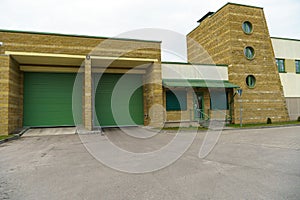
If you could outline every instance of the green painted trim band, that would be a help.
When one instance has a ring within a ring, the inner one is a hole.
[[[239,88],[239,86],[233,84],[228,81],[212,80],[194,80],[188,79],[190,80],[171,79],[164,79],[163,81],[163,85],[169,87],[193,87],[212,88]]]
[[[228,65],[224,64],[213,64],[197,63],[181,62],[164,61],[163,61],[160,63],[165,64],[174,64],[189,65],[198,65],[211,66],[226,67],[228,67]]]

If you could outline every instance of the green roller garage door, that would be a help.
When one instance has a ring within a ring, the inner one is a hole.
[[[103,74],[100,79],[97,86],[95,94],[95,112],[96,116],[94,121],[94,125],[107,126],[124,126],[139,125],[143,125],[143,100],[142,75],[127,75],[122,77],[122,74]],[[93,79],[96,80],[96,75],[94,75]],[[132,94],[129,94],[131,90]],[[118,83],[120,80],[121,84]],[[113,91],[115,92],[113,96]]]
[[[74,81],[76,77],[76,74],[66,73],[24,73],[24,109],[23,126],[61,126],[74,125],[74,122],[72,112],[72,94]]]

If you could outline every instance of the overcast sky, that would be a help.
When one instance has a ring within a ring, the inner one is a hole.
[[[113,37],[132,30],[147,28],[166,29],[173,31],[184,36],[197,26],[197,21],[209,11],[216,11],[228,2],[227,0],[0,0],[0,29],[19,30],[60,33],[89,35]],[[231,0],[230,2],[263,7],[266,15],[267,21],[271,36],[300,39],[300,0]],[[158,35],[147,34],[142,38],[153,40],[164,40]],[[134,36],[138,38],[143,36]]]

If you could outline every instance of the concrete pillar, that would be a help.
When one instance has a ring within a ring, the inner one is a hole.
[[[88,130],[92,130],[93,127],[92,122],[92,82],[91,63],[91,59],[88,55],[85,60],[84,75],[84,110],[83,108],[84,116],[84,127]]]

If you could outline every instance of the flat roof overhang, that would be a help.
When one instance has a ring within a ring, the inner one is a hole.
[[[4,53],[11,56],[14,60],[18,62],[21,71],[42,72],[70,72],[68,73],[78,72],[79,68],[84,65],[86,55],[55,54],[49,53],[22,52],[17,52],[7,51]],[[146,69],[155,62],[159,61],[156,59],[143,58],[121,57],[106,57],[89,55],[92,63],[93,72],[120,73],[146,73]]]
[[[135,58],[119,57],[120,58],[114,57],[108,57],[94,56],[90,56],[92,63],[92,72],[100,72],[104,71],[109,73],[110,70],[115,69],[119,71],[130,72],[134,73],[139,71],[143,74],[147,73],[146,72],[146,69],[150,66],[155,62],[159,62],[158,61],[157,59],[139,58]]]
[[[228,81],[220,80],[207,80],[189,79],[188,80],[182,79],[163,79],[163,85],[166,87],[187,87],[210,88],[239,88],[239,86],[233,84]]]

